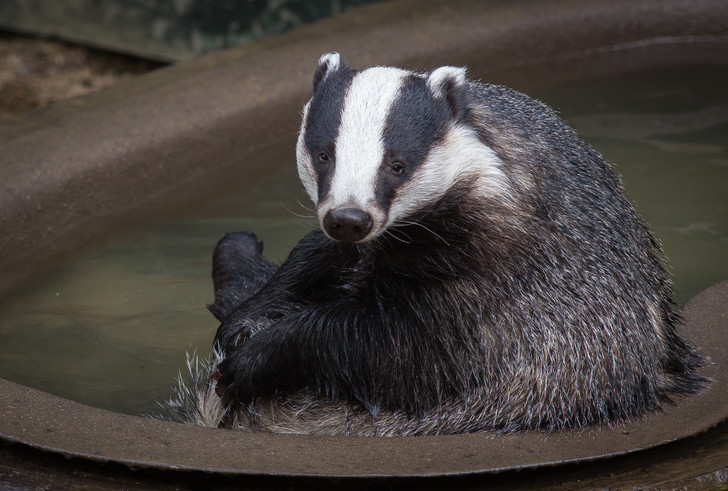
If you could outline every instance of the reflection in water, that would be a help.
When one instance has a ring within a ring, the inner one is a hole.
[[[290,161],[282,174],[238,193],[221,197],[193,215],[148,227],[83,250],[45,275],[41,283],[5,299],[0,307],[0,377],[97,406],[135,414],[156,411],[155,400],[164,400],[188,349],[208,352],[217,324],[203,306],[212,299],[210,254],[217,240],[228,231],[252,229],[263,239],[267,257],[280,262],[298,239],[315,226],[306,196],[295,174],[293,145],[291,141]],[[616,165],[625,182],[627,193],[660,239],[667,254],[679,297],[683,302],[707,286],[728,278],[728,91],[728,69],[697,66],[626,74],[602,79],[566,84],[531,94],[557,108],[579,133]]]

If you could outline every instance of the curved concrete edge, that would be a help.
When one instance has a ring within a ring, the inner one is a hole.
[[[390,64],[424,69],[443,64],[468,65],[471,75],[500,83],[499,75],[508,70],[520,89],[529,85],[530,66],[547,64],[550,70],[541,69],[537,84],[599,73],[677,61],[698,62],[717,50],[694,49],[702,43],[716,42],[727,48],[713,62],[728,60],[728,4],[722,0],[616,0],[575,0],[506,2],[465,0],[455,3],[444,0],[401,0],[362,7],[282,35],[166,68],[85,97],[0,122],[0,261],[0,294],[33,274],[35,265],[121,226],[187,205],[236,181],[225,176],[243,168],[248,181],[271,172],[273,166],[254,158],[261,148],[291,148],[298,129],[300,108],[309,94],[314,63],[322,51],[339,50],[350,65]],[[599,58],[599,63],[582,63],[586,56]],[[645,50],[645,46],[666,48]]]
[[[727,280],[704,291],[689,302],[684,311],[686,337],[702,349],[713,362],[700,373],[712,380],[708,387],[695,396],[678,398],[675,405],[628,424],[549,433],[533,432],[506,435],[474,434],[448,436],[385,438],[305,436],[250,433],[195,427],[119,414],[92,408],[0,379],[0,439],[72,457],[166,470],[193,470],[234,475],[336,477],[402,477],[449,476],[494,473],[602,459],[656,447],[707,431],[728,418],[728,352],[722,348],[728,344],[728,284]]]

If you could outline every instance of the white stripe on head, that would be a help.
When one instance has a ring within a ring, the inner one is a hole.
[[[375,222],[375,231],[383,226],[384,210],[377,210],[375,195],[377,177],[385,151],[383,140],[383,134],[388,114],[398,94],[403,79],[409,72],[397,68],[381,67],[374,67],[361,72],[354,77],[345,99],[336,144],[336,166],[328,194],[323,203],[319,203],[318,216],[323,217],[328,210],[343,207],[355,207],[371,213]]]

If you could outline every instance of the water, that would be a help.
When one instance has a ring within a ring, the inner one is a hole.
[[[291,141],[290,161],[283,172],[251,188],[218,198],[192,214],[133,231],[84,249],[42,275],[37,284],[4,299],[0,307],[0,377],[95,406],[133,414],[155,412],[157,400],[165,399],[188,350],[208,351],[218,324],[203,306],[212,300],[209,258],[217,240],[228,231],[252,229],[264,240],[266,256],[281,262],[295,242],[314,226],[308,200],[296,178]],[[664,245],[680,301],[687,300],[702,289],[728,277],[728,90],[728,67],[692,66],[631,73],[532,91],[531,95],[555,106],[586,140],[618,166],[628,194]]]
[[[158,412],[156,401],[165,401],[178,370],[185,365],[185,352],[197,350],[207,355],[218,324],[204,306],[213,300],[211,274],[211,253],[218,239],[232,230],[254,230],[264,242],[266,256],[280,263],[299,239],[315,225],[315,221],[295,215],[312,215],[297,202],[307,200],[295,175],[289,171],[265,181],[243,195],[226,197],[210,204],[200,213],[143,228],[81,251],[45,275],[42,282],[5,300],[0,306],[0,377],[98,407],[134,414]]]

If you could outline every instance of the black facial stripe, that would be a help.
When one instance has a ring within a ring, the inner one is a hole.
[[[397,191],[417,170],[434,144],[444,136],[452,114],[446,102],[435,98],[427,87],[425,78],[413,74],[404,79],[397,98],[394,102],[387,117],[383,137],[385,151],[375,193],[378,204],[385,210],[389,209]],[[393,175],[390,170],[392,161],[401,161],[405,166],[405,172],[402,176]]]
[[[335,170],[335,163],[333,157],[327,167],[323,168],[317,168],[317,188],[318,192],[317,201],[319,203],[325,200],[326,196],[328,195]]]
[[[320,202],[327,195],[335,169],[335,143],[337,136],[344,104],[344,100],[356,71],[341,65],[336,71],[330,73],[317,85],[307,113],[306,126],[304,141],[309,153],[318,177],[318,197]],[[319,165],[319,154],[323,151],[329,155],[329,163],[325,165]]]

